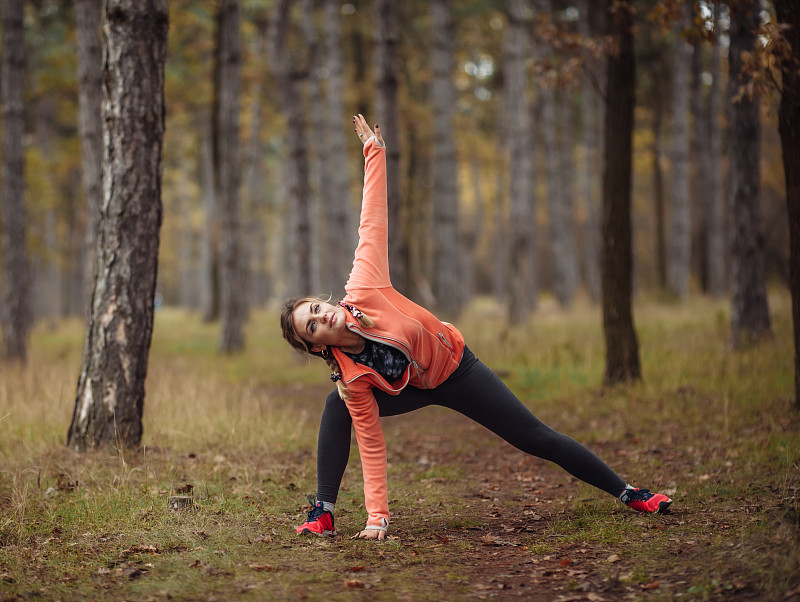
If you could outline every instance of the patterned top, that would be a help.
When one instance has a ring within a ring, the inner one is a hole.
[[[392,382],[397,380],[402,377],[409,363],[405,355],[397,349],[391,346],[375,342],[369,339],[365,339],[365,348],[359,353],[346,353],[346,355],[356,362],[373,369],[384,378],[388,382]]]

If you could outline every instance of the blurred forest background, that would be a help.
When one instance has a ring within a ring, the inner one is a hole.
[[[361,112],[373,123],[382,120],[377,73],[383,9],[391,5],[399,119],[393,132],[381,123],[390,148],[398,152],[406,273],[396,275],[396,286],[411,296],[451,314],[473,295],[506,295],[509,188],[508,129],[526,126],[507,122],[506,63],[515,57],[508,47],[509,19],[503,1],[457,0],[450,3],[449,23],[437,23],[429,2],[295,1],[283,32],[284,66],[269,63],[276,7],[268,0],[241,1],[241,241],[247,257],[244,293],[250,306],[262,306],[289,294],[312,292],[341,294],[355,240],[362,166],[348,116]],[[709,229],[726,228],[728,178],[725,131],[728,101],[726,5],[697,2],[692,22],[681,17],[681,3],[641,2],[636,18],[637,93],[632,212],[635,292],[662,292],[682,299],[690,291],[726,294],[729,253],[708,256]],[[598,299],[602,105],[604,10],[589,1],[545,0],[523,14],[526,73],[524,94],[531,130],[533,238],[537,289],[568,306],[577,293]],[[78,58],[73,1],[39,0],[26,3],[25,183],[36,320],[85,314],[87,291],[85,231],[89,221],[84,194],[78,121]],[[188,0],[170,0],[163,180],[164,212],[157,287],[164,304],[185,306],[213,317],[215,224],[212,141],[217,3]],[[777,121],[777,95],[762,97],[761,200],[768,277],[782,287],[788,280],[788,233]],[[288,152],[294,144],[307,164],[304,193],[311,272],[298,275],[292,186]],[[439,254],[450,260],[449,269],[460,277],[444,283],[458,290],[445,292],[436,285]],[[456,203],[440,228],[436,199],[451,194]],[[444,182],[434,174],[437,161],[452,161],[453,182]],[[436,135],[452,130],[452,150],[437,154]],[[287,98],[293,98],[300,121],[287,125]],[[710,223],[714,197],[720,202],[722,224]],[[717,173],[713,189],[703,188],[708,169]],[[775,19],[766,2],[760,16],[763,24]],[[348,213],[338,212],[344,197]]]

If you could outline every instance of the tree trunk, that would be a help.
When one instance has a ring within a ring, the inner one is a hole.
[[[465,299],[461,257],[469,250],[461,248],[459,233],[459,212],[457,160],[453,131],[453,123],[456,96],[453,82],[454,64],[455,30],[449,0],[435,0],[432,4],[433,20],[433,41],[431,59],[432,80],[431,85],[434,125],[433,156],[431,165],[433,180],[432,196],[434,231],[434,294],[439,309],[445,316],[456,317]]]
[[[784,65],[781,102],[778,115],[786,189],[786,198],[789,222],[790,242],[790,284],[792,303],[795,361],[795,403],[800,408],[800,171],[798,167],[800,163],[800,73],[798,69],[798,57],[800,57],[800,0],[776,0],[775,6],[779,23],[791,24],[791,28],[784,34],[792,49],[792,58],[788,65]]]
[[[732,263],[733,296],[731,330],[734,347],[738,348],[771,336],[771,330],[766,289],[764,259],[764,239],[759,194],[760,127],[759,98],[742,95],[738,98],[742,72],[742,53],[754,51],[756,39],[755,30],[758,26],[757,7],[752,0],[738,0],[731,5],[729,63],[729,96],[732,102],[729,132],[729,150],[731,175]]]
[[[289,287],[295,295],[308,295],[314,293],[316,283],[313,277],[313,240],[311,234],[311,214],[308,149],[306,139],[306,113],[302,90],[308,75],[308,64],[297,68],[291,64],[286,47],[286,38],[290,25],[291,0],[278,0],[275,5],[269,28],[270,52],[270,62],[273,75],[282,97],[284,112],[286,116],[288,137],[287,144],[288,150],[286,176],[288,187],[288,219],[287,236],[289,248],[287,271],[290,280]]]
[[[335,297],[343,295],[343,287],[351,268],[356,242],[355,214],[351,202],[352,198],[348,175],[348,158],[350,154],[347,147],[345,114],[343,104],[344,68],[342,55],[340,25],[341,0],[324,0],[325,47],[328,75],[327,84],[325,132],[324,142],[326,151],[328,177],[322,191],[327,225],[327,255],[329,260],[327,285]]]
[[[689,190],[690,135],[689,137],[690,82],[692,47],[684,37],[684,33],[691,25],[691,6],[687,1],[683,0],[681,4],[682,14],[673,29],[675,44],[673,55],[672,110],[672,159],[670,221],[670,234],[668,240],[668,264],[667,279],[670,292],[680,299],[684,299],[688,293],[691,259],[691,224]]]
[[[600,129],[602,121],[599,117],[599,100],[600,90],[595,89],[601,80],[600,73],[602,71],[600,63],[591,52],[585,51],[582,56],[585,67],[582,72],[581,80],[583,140],[585,151],[581,181],[582,196],[584,200],[586,216],[584,231],[585,238],[584,251],[584,273],[588,295],[593,302],[599,302],[601,295],[600,263],[599,259],[601,247],[600,239],[599,200],[597,192],[600,170],[600,151],[599,146],[602,139]],[[579,0],[578,5],[579,12],[578,31],[583,38],[588,40],[591,35],[590,4],[588,0]]]
[[[655,220],[655,251],[657,280],[659,288],[663,291],[667,289],[667,247],[666,234],[667,230],[666,203],[664,189],[664,175],[662,165],[662,155],[663,143],[662,130],[664,111],[664,106],[661,90],[657,90],[654,97],[653,122],[652,167],[652,178]],[[662,88],[660,84],[656,82],[656,88]]]
[[[708,176],[709,197],[706,201],[707,205],[706,241],[707,293],[718,297],[727,291],[727,265],[725,216],[724,205],[724,194],[722,182],[722,141],[720,120],[722,99],[721,86],[721,50],[722,2],[718,0],[714,2],[715,38],[708,69],[712,79],[708,92],[709,96],[707,108],[708,116],[705,120],[709,169]]]
[[[400,123],[398,102],[399,72],[397,49],[399,42],[398,32],[397,3],[393,0],[376,0],[375,4],[376,78],[377,110],[372,123],[378,122],[387,145],[387,182],[389,233],[389,258],[391,279],[395,288],[402,293],[409,294],[412,289],[412,284],[409,266],[409,250],[403,226],[403,209],[401,184]]]
[[[692,111],[695,121],[695,149],[697,160],[697,196],[702,218],[700,233],[700,246],[701,283],[704,292],[712,296],[720,296],[725,290],[725,260],[723,194],[721,183],[721,162],[719,114],[720,110],[720,44],[717,39],[711,49],[707,71],[711,76],[711,83],[708,88],[708,97],[704,98],[701,77],[703,70],[703,58],[706,53],[705,45],[700,37],[696,35],[692,65]],[[715,5],[715,35],[719,36],[719,6]]]
[[[503,39],[504,87],[504,104],[507,117],[506,129],[509,148],[509,166],[510,188],[508,261],[509,320],[513,325],[523,322],[537,305],[536,268],[534,260],[535,218],[533,188],[533,151],[531,119],[527,98],[527,69],[526,62],[529,52],[530,9],[526,0],[508,0],[508,26]]]
[[[31,280],[26,244],[27,216],[24,197],[24,155],[23,140],[25,131],[23,98],[25,82],[24,0],[5,0],[2,4],[2,66],[0,70],[0,101],[2,105],[2,198],[2,249],[6,283],[3,304],[0,308],[0,322],[2,326],[3,354],[6,359],[25,362],[27,358],[27,346],[32,321],[31,308]]]
[[[201,127],[201,146],[199,156],[199,167],[204,213],[204,219],[201,237],[200,267],[201,299],[201,305],[203,321],[208,323],[218,320],[220,313],[220,287],[218,254],[219,240],[219,224],[216,197],[216,177],[214,164],[213,117],[206,114]]]
[[[241,350],[244,346],[243,324],[247,311],[246,303],[247,297],[239,242],[241,238],[240,207],[241,161],[239,133],[241,81],[240,0],[223,0],[219,7],[218,18],[218,43],[217,48],[214,153],[220,228],[219,267],[220,289],[220,311],[221,325],[219,346],[222,352],[229,353]]]
[[[619,41],[619,54],[609,56],[605,117],[605,163],[602,195],[603,217],[602,292],[603,325],[606,343],[606,366],[604,382],[608,384],[641,379],[638,344],[632,318],[632,275],[631,216],[632,148],[636,80],[631,8],[629,4],[608,0],[609,11],[616,3],[618,9],[609,17],[610,31]]]
[[[86,200],[85,253],[86,268],[84,272],[85,284],[84,299],[89,300],[92,289],[94,276],[96,236],[100,204],[102,200],[102,156],[103,152],[102,125],[98,117],[101,113],[102,105],[102,52],[100,36],[100,25],[102,6],[98,0],[75,0],[76,34],[78,49],[78,84],[79,130],[81,142],[82,172],[83,187]],[[86,302],[85,315],[89,312],[88,302]]]
[[[168,25],[167,0],[106,0],[104,32],[105,39],[103,120],[104,156],[103,198],[98,231],[96,272],[83,359],[72,422],[67,437],[67,446],[80,451],[104,444],[133,447],[141,442],[144,388],[153,324],[159,237],[161,221],[162,148],[164,131],[164,70]]]

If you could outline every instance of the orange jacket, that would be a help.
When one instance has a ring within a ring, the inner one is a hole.
[[[388,247],[388,223],[385,148],[379,146],[374,137],[364,145],[365,175],[358,244],[352,269],[346,287],[345,303],[352,305],[374,320],[375,327],[362,328],[351,315],[347,313],[347,328],[365,337],[394,347],[402,351],[410,362],[402,378],[390,383],[370,368],[356,363],[337,348],[332,349],[340,366],[343,380],[352,393],[346,403],[353,421],[362,464],[368,525],[380,526],[382,519],[389,520],[386,451],[377,405],[372,390],[376,387],[395,395],[408,385],[424,389],[434,388],[446,380],[458,367],[464,348],[464,338],[453,325],[440,321],[428,311],[403,296],[392,287],[389,274]]]

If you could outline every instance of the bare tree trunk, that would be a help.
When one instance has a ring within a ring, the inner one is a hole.
[[[614,0],[608,0],[609,11],[616,3],[617,9],[609,18],[611,34],[619,40],[619,53],[609,57],[605,117],[605,164],[603,182],[603,253],[602,258],[603,322],[606,345],[606,367],[604,380],[606,384],[637,380],[641,378],[638,344],[632,317],[632,283],[633,277],[631,233],[632,138],[634,123],[635,89],[636,76],[633,37],[632,8],[628,2],[618,3]]]
[[[793,60],[784,66],[781,102],[779,110],[779,131],[781,139],[783,163],[786,186],[786,198],[789,222],[790,242],[790,284],[792,304],[795,362],[795,404],[800,408],[800,171],[798,167],[800,163],[800,75],[797,68],[797,57],[800,57],[800,0],[776,0],[775,6],[779,23],[791,24],[791,28],[784,34],[791,47]]]
[[[291,64],[286,47],[286,36],[289,29],[291,0],[278,0],[275,5],[269,28],[270,52],[270,64],[277,86],[281,93],[289,134],[287,142],[288,150],[286,176],[288,184],[288,239],[289,249],[287,270],[290,280],[289,287],[293,294],[306,295],[313,293],[315,285],[313,278],[313,239],[311,235],[311,215],[308,150],[307,146],[305,108],[302,90],[308,75],[308,65],[303,65],[298,69]]]
[[[668,240],[668,285],[670,292],[680,299],[684,299],[688,295],[691,255],[691,230],[689,170],[690,152],[689,120],[690,98],[689,91],[692,51],[692,47],[682,35],[691,25],[691,4],[686,0],[682,0],[681,7],[682,13],[674,28],[675,45],[673,55],[673,92],[671,141],[672,145],[671,199],[670,208],[670,234]]]
[[[506,129],[509,147],[510,206],[509,213],[509,271],[508,275],[509,305],[509,322],[515,324],[523,322],[537,305],[538,298],[536,266],[534,261],[535,219],[533,187],[533,150],[531,120],[527,97],[527,67],[525,62],[529,52],[530,5],[526,0],[508,0],[508,27],[503,39],[503,56],[505,80],[504,103],[507,120]]]
[[[664,190],[664,171],[662,167],[664,105],[661,91],[657,91],[654,100],[653,132],[652,157],[652,179],[655,220],[655,250],[657,279],[659,288],[666,291],[668,285],[667,272],[667,259],[668,255],[666,235],[667,229],[666,202]],[[657,88],[661,88],[660,84],[656,83]]]
[[[567,193],[567,179],[574,177],[571,171],[564,175],[569,166],[565,164],[572,149],[566,132],[570,125],[569,117],[559,120],[560,114],[568,115],[569,105],[558,107],[557,92],[554,81],[547,81],[549,74],[545,72],[543,81],[537,86],[541,107],[541,115],[540,122],[544,147],[544,157],[550,231],[550,244],[552,252],[553,270],[553,294],[561,307],[567,307],[571,304],[577,283],[577,264],[572,199]],[[547,46],[540,44],[537,48],[537,57],[544,63],[553,62],[553,50]],[[549,15],[552,11],[552,3],[548,0],[537,0],[535,4],[539,13]]]
[[[144,389],[153,324],[159,237],[162,215],[161,191],[164,124],[164,72],[168,25],[167,0],[106,0],[104,32],[105,39],[103,125],[105,173],[97,243],[97,270],[73,417],[67,438],[69,448],[80,450],[106,444],[134,447],[141,442]]]
[[[754,51],[756,39],[755,30],[758,26],[757,5],[753,0],[736,0],[731,7],[731,18],[729,60],[729,96],[732,101],[729,134],[729,150],[731,175],[732,247],[732,270],[733,290],[731,330],[734,347],[738,348],[771,336],[771,329],[766,290],[764,259],[764,238],[759,196],[760,176],[760,131],[759,98],[745,95],[738,98],[742,65],[742,53]]]
[[[220,287],[218,254],[219,240],[219,224],[216,197],[216,178],[214,163],[214,149],[212,117],[206,115],[201,128],[201,146],[199,156],[199,167],[203,202],[204,218],[201,242],[200,262],[201,304],[202,313],[204,322],[212,322],[218,320],[220,313]]]
[[[601,90],[595,89],[603,79],[601,65],[594,55],[587,51],[583,53],[584,68],[581,78],[583,137],[585,152],[582,179],[582,195],[584,199],[586,211],[584,255],[584,271],[587,290],[592,301],[597,302],[601,299],[600,258],[601,245],[600,240],[599,197],[600,151],[599,147],[602,138],[600,128],[602,121],[599,116]],[[589,0],[578,0],[579,13],[578,30],[583,39],[591,37]]]
[[[327,286],[335,296],[344,294],[342,288],[347,279],[351,266],[356,243],[355,213],[351,203],[351,191],[349,186],[345,120],[343,101],[344,68],[342,55],[340,25],[341,0],[324,0],[325,54],[328,74],[325,113],[325,135],[324,140],[327,165],[325,184],[322,191],[327,225],[327,254],[330,263],[327,272]]]
[[[25,130],[23,97],[25,80],[24,0],[4,0],[2,7],[2,65],[0,69],[0,101],[2,105],[2,201],[2,247],[6,284],[2,307],[0,307],[0,321],[2,325],[3,355],[7,359],[25,362],[27,358],[27,349],[30,329],[32,324],[31,305],[31,277],[26,245],[27,215],[24,196],[24,158],[23,139]]]
[[[218,19],[218,39],[215,94],[215,167],[220,224],[219,268],[220,288],[220,350],[228,354],[244,348],[243,324],[247,313],[247,299],[239,241],[241,237],[240,207],[241,160],[239,135],[241,82],[240,0],[223,0],[219,8]]]
[[[263,78],[260,74],[254,80],[250,88],[249,123],[249,133],[245,151],[243,185],[245,207],[244,211],[243,238],[245,242],[241,250],[242,267],[247,286],[248,307],[263,306],[267,299],[266,292],[268,288],[266,268],[266,225],[264,221],[264,213],[268,202],[265,197],[263,150],[260,135],[262,125],[263,85]],[[257,32],[252,42],[252,54],[257,57],[261,57],[265,51],[267,36],[267,22],[265,18],[256,18],[254,24]]]
[[[409,251],[404,229],[400,156],[400,120],[398,104],[399,72],[397,49],[399,43],[398,32],[397,3],[393,0],[376,0],[375,5],[376,64],[377,72],[376,78],[377,108],[375,120],[380,120],[381,130],[387,145],[387,186],[389,221],[389,252],[390,272],[393,285],[400,293],[408,294],[413,289],[409,267]]]
[[[703,170],[707,182],[708,192],[704,196],[706,211],[706,255],[707,293],[718,297],[727,291],[726,246],[726,238],[724,200],[724,192],[722,182],[722,169],[721,128],[720,121],[722,97],[720,84],[721,76],[721,52],[722,2],[718,0],[714,2],[715,40],[712,50],[708,70],[711,75],[711,84],[708,91],[707,116],[703,121],[703,127],[700,131],[705,133],[708,168]]]
[[[84,272],[85,282],[85,314],[89,312],[88,302],[93,286],[95,259],[95,242],[102,192],[102,156],[103,152],[102,125],[98,117],[101,113],[102,99],[102,53],[100,35],[100,25],[102,5],[98,0],[75,0],[76,34],[78,48],[78,80],[79,130],[81,142],[82,172],[84,192],[86,200],[85,251],[86,268]]]
[[[431,59],[432,78],[431,87],[434,123],[433,158],[431,163],[433,179],[432,195],[434,232],[434,293],[439,309],[447,316],[455,317],[461,309],[465,298],[461,258],[467,250],[461,248],[459,232],[459,210],[457,160],[453,130],[453,123],[456,96],[453,81],[454,64],[455,30],[449,0],[435,0],[432,4],[433,22],[433,41]]]

